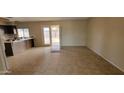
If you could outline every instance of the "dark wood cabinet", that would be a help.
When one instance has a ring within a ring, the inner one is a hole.
[[[10,43],[5,43],[5,50],[6,56],[13,56],[14,54],[13,53],[12,44]]]
[[[3,29],[5,34],[16,34],[17,30],[16,26],[12,25],[0,25],[0,29],[1,27]]]

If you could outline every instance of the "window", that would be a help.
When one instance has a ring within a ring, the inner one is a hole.
[[[18,28],[18,37],[23,38],[29,38],[30,37],[29,33],[29,29],[27,28]]]

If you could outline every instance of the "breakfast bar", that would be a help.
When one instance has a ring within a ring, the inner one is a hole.
[[[19,54],[33,47],[34,47],[34,39],[32,38],[26,38],[28,39],[23,39],[12,41],[6,41],[5,44],[5,48],[6,56],[13,56],[17,54]]]

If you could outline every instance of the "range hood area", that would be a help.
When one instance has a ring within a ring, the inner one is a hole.
[[[17,29],[15,25],[0,25],[0,29],[1,27],[3,29],[5,34],[16,34]]]

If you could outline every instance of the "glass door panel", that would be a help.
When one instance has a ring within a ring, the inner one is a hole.
[[[60,49],[60,32],[59,25],[52,25],[51,28],[51,41],[52,45],[51,48],[52,46],[52,51],[59,51]]]
[[[49,27],[43,27],[43,31],[44,39],[44,44],[46,45],[50,45],[50,31]]]

